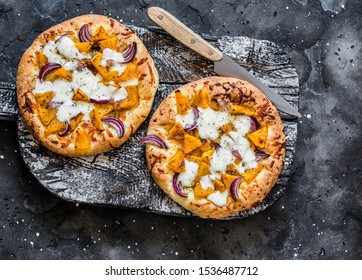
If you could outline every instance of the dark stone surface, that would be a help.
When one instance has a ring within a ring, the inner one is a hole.
[[[267,39],[286,46],[294,60],[301,82],[300,111],[303,115],[300,122],[292,179],[283,197],[271,207],[261,213],[243,220],[229,221],[207,221],[195,218],[177,218],[126,210],[72,204],[58,199],[39,186],[22,162],[16,138],[16,122],[0,121],[0,259],[358,259],[362,259],[361,210],[361,142],[361,58],[362,2],[358,0],[325,0],[315,1],[299,0],[261,1],[257,0],[239,1],[232,0],[218,1],[62,1],[0,1],[0,29],[2,34],[0,42],[0,82],[15,83],[16,66],[21,55],[41,31],[68,18],[90,12],[110,15],[126,23],[141,25],[151,25],[144,11],[151,5],[160,5],[168,10],[196,31],[214,35],[243,35],[260,39]]]

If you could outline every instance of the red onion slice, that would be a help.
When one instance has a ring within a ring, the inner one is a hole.
[[[173,178],[173,187],[176,193],[180,196],[186,198],[187,196],[187,194],[185,194],[182,188],[181,183],[182,182],[178,182],[178,179],[179,175],[180,174],[176,173]]]
[[[55,102],[51,101],[46,107],[46,109],[52,109],[60,107],[63,103],[61,102]]]
[[[269,157],[270,155],[267,153],[261,150],[256,150],[255,153],[256,161],[260,161],[261,160]]]
[[[259,130],[259,125],[255,118],[251,117],[250,118],[251,124],[250,131],[253,132],[257,130],[258,128]]]
[[[45,79],[47,75],[56,69],[61,68],[62,66],[62,65],[58,63],[51,62],[46,64],[40,69],[39,75],[39,79],[41,82]]]
[[[214,143],[216,151],[217,150],[221,148],[223,147],[218,143]]]
[[[122,52],[124,59],[123,64],[130,62],[135,56],[137,49],[137,45],[134,41],[126,50]]]
[[[57,134],[61,137],[64,137],[68,135],[70,131],[70,127],[69,122],[66,122],[66,127],[64,131],[60,133]]]
[[[61,39],[64,37],[70,35],[68,34],[63,34],[59,36],[54,42],[56,43]]]
[[[232,152],[232,156],[233,155],[237,158],[242,160],[242,157],[238,150],[233,150]]]
[[[190,125],[187,126],[183,129],[186,131],[190,131],[196,128],[197,128],[197,121],[199,118],[201,113],[200,112],[197,108],[198,107],[193,106],[192,111],[193,109],[194,117],[194,122]]]
[[[113,116],[107,116],[103,118],[102,121],[110,126],[117,131],[118,135],[120,138],[123,137],[123,136],[125,132],[125,128],[123,122],[119,119]]]
[[[94,103],[101,104],[105,104],[109,102],[111,100],[109,99],[101,99],[97,100],[97,99],[90,98],[90,101]]]
[[[80,62],[79,61],[76,69],[76,70],[80,72],[81,71],[85,68],[85,67],[84,63]]]
[[[141,143],[144,144],[150,144],[155,145],[159,147],[164,149],[168,149],[168,148],[166,144],[159,136],[153,135],[147,135],[141,139]]]
[[[90,31],[89,26],[88,24],[84,24],[80,29],[78,35],[81,42],[90,42],[92,38],[92,35]]]
[[[232,183],[231,184],[230,189],[230,193],[233,199],[236,201],[239,199],[238,193],[238,189],[240,181],[244,178],[241,177],[237,177],[239,178],[234,179]]]

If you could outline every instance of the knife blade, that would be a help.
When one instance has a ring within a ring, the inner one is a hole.
[[[214,62],[214,72],[221,76],[233,77],[248,81],[260,89],[271,101],[279,110],[294,116],[301,117],[300,113],[282,97],[264,84],[251,74],[245,69],[219,50],[211,45],[176,18],[164,9],[157,7],[151,7],[146,11],[151,20],[180,42],[209,60]]]

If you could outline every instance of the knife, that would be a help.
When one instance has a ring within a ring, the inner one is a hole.
[[[151,7],[146,11],[151,20],[180,42],[209,60],[214,62],[214,72],[221,76],[233,77],[248,81],[260,89],[272,102],[279,110],[294,116],[301,117],[301,114],[281,96],[265,85],[251,74],[249,72],[219,50],[211,45],[176,18],[168,12],[161,8],[157,7]]]

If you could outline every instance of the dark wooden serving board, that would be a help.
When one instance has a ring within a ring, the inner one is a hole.
[[[140,143],[140,139],[147,133],[148,119],[141,126],[135,134],[120,148],[97,156],[78,158],[69,158],[52,153],[37,143],[24,126],[18,114],[15,86],[7,83],[0,83],[0,119],[18,121],[18,137],[21,153],[25,163],[37,180],[48,190],[63,199],[74,202],[145,210],[162,214],[188,216],[192,215],[170,199],[153,181],[146,166],[144,148]],[[283,48],[269,41],[252,39],[246,37],[224,36],[219,38],[204,36],[207,40],[234,59],[291,103],[294,107],[298,109],[299,85],[297,73],[290,59]],[[160,76],[160,85],[152,108],[151,115],[163,99],[174,89],[181,85],[207,76],[214,75],[212,64],[185,47],[157,28],[146,28],[134,26],[130,26],[138,35],[146,46],[154,60]],[[281,113],[287,138],[287,148],[284,166],[279,179],[276,185],[260,205],[234,215],[229,219],[245,217],[263,210],[278,200],[287,186],[290,176],[297,135],[297,123],[292,116]]]

